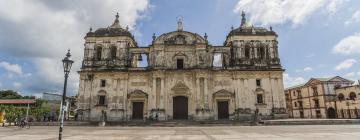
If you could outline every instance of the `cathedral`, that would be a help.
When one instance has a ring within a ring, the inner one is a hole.
[[[232,27],[221,46],[210,45],[206,34],[202,35],[184,30],[182,18],[178,18],[176,30],[158,35],[153,34],[151,43],[147,46],[139,46],[134,37],[127,27],[121,27],[118,14],[110,26],[89,31],[85,36],[84,55],[80,72],[80,79],[78,95],[78,120],[98,122],[100,121],[115,122],[138,120],[148,121],[183,120],[234,120],[243,121],[252,119],[256,114],[264,119],[270,119],[283,118],[287,116],[283,82],[283,69],[280,62],[278,51],[277,33],[271,28],[255,27],[247,23],[245,13],[242,13],[241,25],[236,28]]]

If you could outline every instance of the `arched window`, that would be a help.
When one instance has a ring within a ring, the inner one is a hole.
[[[338,100],[341,101],[345,100],[345,98],[343,94],[341,92],[338,96]]]
[[[99,46],[97,47],[96,48],[96,60],[101,60],[102,54],[102,48],[103,47]]]
[[[352,91],[349,95],[350,100],[355,100],[356,96],[357,95],[353,92]]]
[[[114,46],[112,46],[111,49],[111,56],[110,54],[111,59],[116,59],[116,53],[117,55],[116,51],[117,53],[117,48]]]

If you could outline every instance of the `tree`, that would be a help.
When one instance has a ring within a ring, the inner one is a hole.
[[[23,97],[18,93],[12,90],[2,90],[4,91],[0,91],[0,99],[19,99]]]

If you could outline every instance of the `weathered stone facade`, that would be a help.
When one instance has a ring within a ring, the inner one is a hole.
[[[203,37],[195,33],[184,31],[181,20],[178,21],[178,30],[163,34],[157,37],[154,34],[152,44],[146,47],[139,47],[130,32],[119,25],[118,16],[113,24],[107,28],[101,28],[86,34],[85,41],[84,58],[80,74],[80,83],[78,99],[79,120],[99,121],[103,119],[107,121],[128,121],[133,119],[156,120],[186,119],[193,120],[214,120],[223,119],[248,120],[257,112],[265,118],[277,118],[286,116],[286,109],[282,75],[283,71],[278,55],[277,36],[274,31],[263,28],[250,26],[246,24],[245,14],[240,27],[232,30],[227,37],[223,46],[213,46],[208,43],[207,34]],[[142,64],[146,61],[147,65]]]

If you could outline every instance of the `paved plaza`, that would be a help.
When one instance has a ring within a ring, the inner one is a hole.
[[[70,127],[65,127],[64,138],[66,140],[144,140],[222,140],[298,140],[356,140],[360,139],[360,125],[304,125],[302,126],[224,126],[202,127],[84,127],[80,126]],[[58,127],[50,126],[35,126],[29,129],[24,129],[11,127],[5,128],[0,128],[0,140],[53,140],[57,139],[58,133]]]

